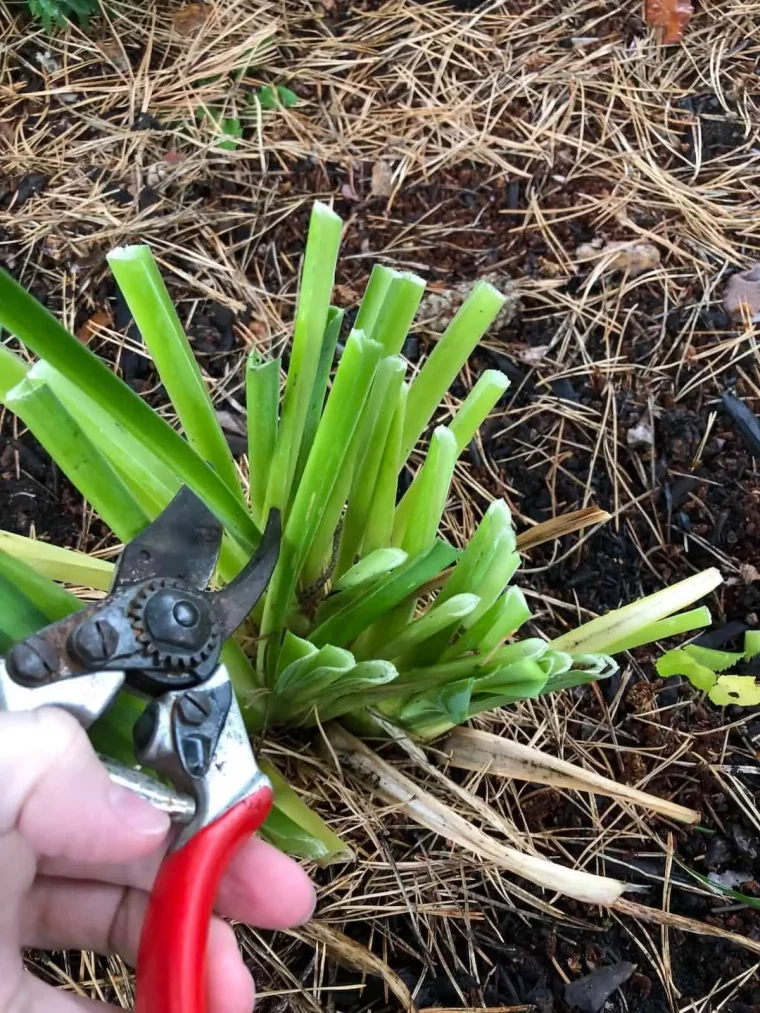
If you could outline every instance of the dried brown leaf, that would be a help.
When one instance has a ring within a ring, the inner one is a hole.
[[[382,960],[366,947],[324,922],[317,920],[312,920],[300,929],[289,933],[297,938],[314,943],[322,944],[332,958],[345,967],[382,978],[390,991],[394,994],[401,1004],[403,1009],[413,1012],[417,1010],[408,988],[397,974]]]
[[[209,15],[209,7],[202,3],[190,3],[181,7],[173,14],[172,21],[175,32],[184,37],[188,37],[194,34],[204,27]]]
[[[655,811],[685,823],[697,823],[700,817],[699,811],[684,807],[590,771],[513,740],[470,728],[455,728],[439,747],[452,765],[466,770],[481,771],[526,781],[589,792],[626,801]]]
[[[343,761],[366,781],[373,791],[389,803],[399,805],[403,812],[422,826],[503,869],[522,877],[544,888],[591,904],[609,906],[622,895],[626,885],[618,880],[564,867],[539,856],[521,853],[494,840],[418,784],[387,763],[360,741],[340,726],[332,723],[326,730],[330,744]]]

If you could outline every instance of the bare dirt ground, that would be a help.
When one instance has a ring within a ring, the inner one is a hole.
[[[220,408],[240,413],[241,362],[251,345],[279,354],[289,339],[305,227],[314,198],[330,201],[347,222],[334,302],[354,308],[374,262],[419,272],[439,293],[488,273],[514,295],[514,314],[475,354],[456,396],[488,365],[507,371],[512,387],[458,471],[447,523],[451,537],[461,538],[493,495],[507,497],[519,528],[594,503],[613,514],[607,526],[529,552],[517,581],[531,593],[542,629],[559,628],[713,564],[726,583],[711,605],[716,623],[756,626],[760,584],[760,479],[753,450],[720,405],[726,391],[760,412],[755,324],[728,316],[722,299],[728,276],[760,259],[760,4],[702,2],[681,47],[661,49],[634,2],[378,3],[225,1],[204,5],[114,3],[90,28],[47,38],[10,8],[0,10],[0,260],[155,404],[164,397],[104,262],[106,251],[122,242],[149,242],[157,256]],[[565,985],[604,964],[632,960],[638,969],[605,1008],[650,1013],[747,1013],[760,1007],[757,951],[561,901],[559,920],[517,895],[509,879],[375,803],[296,739],[267,741],[265,748],[358,855],[355,864],[319,871],[321,919],[358,939],[412,988],[419,1006],[566,1011]],[[613,681],[488,716],[481,725],[702,810],[700,828],[691,830],[586,796],[473,775],[461,778],[519,826],[542,854],[639,884],[643,902],[760,940],[760,815],[758,811],[760,715],[733,707],[718,711],[686,685],[658,680],[647,652],[639,652]],[[319,942],[239,930],[267,1010],[381,1010],[397,1004],[381,977],[341,970]],[[0,441],[0,519],[5,528],[91,550],[109,537],[39,447],[6,415]],[[80,954],[33,954],[29,961],[60,986],[128,1006],[131,986],[123,963]],[[430,306],[403,352],[415,367],[442,329]],[[240,119],[243,133],[234,150],[221,149],[203,105]],[[300,97],[294,108],[262,109],[249,95],[281,83]],[[737,883],[741,899],[715,895],[688,870]],[[625,241],[625,260],[605,245]]]

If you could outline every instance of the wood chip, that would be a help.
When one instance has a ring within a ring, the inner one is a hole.
[[[648,25],[662,29],[662,44],[671,45],[679,43],[682,39],[685,28],[688,24],[694,12],[694,8],[689,0],[646,0],[645,7],[645,18]]]
[[[172,17],[172,22],[175,32],[184,37],[188,37],[198,32],[206,23],[210,9],[206,4],[198,3],[190,3],[179,8]]]
[[[380,159],[373,165],[371,181],[371,192],[372,196],[381,197],[389,197],[392,192],[392,170],[390,165],[387,161]]]
[[[652,269],[660,264],[660,253],[658,248],[651,243],[636,241],[615,241],[600,246],[596,243],[584,243],[576,249],[576,258],[579,262],[594,261],[594,266],[604,272],[627,271],[635,275]]]
[[[110,328],[113,324],[113,320],[111,312],[105,308],[96,312],[83,323],[77,330],[75,334],[78,340],[84,344],[88,344],[103,328]]]
[[[760,321],[760,264],[755,264],[750,270],[732,275],[727,284],[724,295],[724,309],[733,322],[741,322],[748,318],[750,322]]]

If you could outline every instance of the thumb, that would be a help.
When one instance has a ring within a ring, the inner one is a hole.
[[[167,816],[127,789],[114,785],[96,755],[84,731],[74,718],[59,709],[46,707],[37,711],[0,714],[0,836],[17,829],[39,856],[64,858],[92,862],[120,862],[143,856],[157,849],[168,833],[170,824]]]

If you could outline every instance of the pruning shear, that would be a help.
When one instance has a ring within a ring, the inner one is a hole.
[[[256,554],[234,580],[217,593],[205,590],[215,569],[222,538],[222,526],[195,494],[184,486],[157,519],[123,549],[109,595],[14,645],[0,664],[0,710],[28,710],[51,705],[65,709],[86,728],[105,713],[123,686],[150,700],[132,731],[137,762],[171,782],[174,791],[129,768],[107,761],[110,776],[170,812],[175,826],[172,843],[153,886],[140,944],[137,969],[137,1013],[203,1013],[206,1009],[205,955],[210,917],[220,880],[236,848],[263,824],[272,804],[272,785],[257,766],[226,666],[219,661],[223,644],[249,614],[269,583],[279,552],[281,529],[279,512],[272,510]]]

